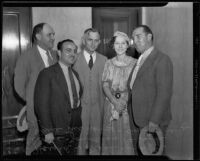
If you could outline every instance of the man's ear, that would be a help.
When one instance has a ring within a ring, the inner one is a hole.
[[[60,60],[61,55],[61,51],[59,50],[58,49],[57,53],[59,57]]]
[[[36,36],[37,40],[41,40],[41,34],[37,33]]]
[[[85,37],[83,35],[81,39],[83,45],[85,45]]]
[[[147,37],[149,41],[152,41],[152,34],[148,34]]]

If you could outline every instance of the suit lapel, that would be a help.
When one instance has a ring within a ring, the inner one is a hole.
[[[149,55],[139,70],[137,74],[136,79],[137,79],[142,75],[143,75],[145,71],[147,71],[148,68],[150,68],[155,60],[157,53],[157,52],[154,48],[152,52],[150,55]]]
[[[53,59],[53,64],[55,64],[58,60],[58,55],[57,51],[51,50],[50,51],[51,55]]]
[[[128,88],[127,86],[127,88],[130,90],[131,90],[130,85],[131,80],[132,78],[133,72],[136,66],[136,62],[133,67],[131,73],[130,71],[129,77],[127,83]]]
[[[81,97],[83,93],[83,88],[81,83],[80,80],[78,73],[72,68],[72,71],[73,73],[76,77],[79,83],[80,88],[79,95]]]
[[[79,54],[81,54],[80,57],[81,60],[80,60],[84,65],[84,66],[88,67],[89,70],[89,66],[88,65],[85,57],[83,51]]]
[[[79,63],[83,65],[79,65],[82,67],[83,67],[84,70],[82,71],[85,72],[81,74],[86,75],[87,75],[88,71],[90,71],[90,69],[88,65],[84,55],[83,52],[82,52],[80,56],[80,58]]]
[[[45,65],[40,54],[38,49],[36,45],[33,46],[34,51],[34,55],[36,59],[36,64],[37,62],[40,68],[41,69],[45,68]]]
[[[58,85],[59,85],[61,90],[63,91],[67,98],[70,103],[69,97],[69,93],[67,83],[63,72],[62,69],[58,63],[56,63],[55,66],[56,67],[54,72],[56,73],[56,79],[58,83]]]
[[[96,68],[98,68],[98,66],[100,63],[99,59],[100,60],[99,56],[100,57],[98,52],[96,52],[96,59],[93,66],[94,70]]]

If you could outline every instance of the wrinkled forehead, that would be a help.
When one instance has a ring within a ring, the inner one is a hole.
[[[133,32],[132,36],[134,36],[145,33],[143,28],[141,27],[137,28],[133,31]]]
[[[46,24],[43,26],[43,32],[47,34],[50,33],[55,33],[53,29],[50,25]]]
[[[96,39],[100,39],[100,36],[98,32],[95,32],[91,31],[86,34],[87,36],[87,38]]]
[[[72,42],[64,42],[62,45],[62,49],[74,49],[75,50],[77,48],[75,44]]]

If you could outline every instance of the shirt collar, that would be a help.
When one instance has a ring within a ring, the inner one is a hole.
[[[46,54],[47,51],[42,48],[38,45],[37,46],[37,47],[40,53],[45,54]]]
[[[83,53],[88,63],[90,59],[90,57],[91,53],[90,55],[85,49],[83,52]],[[95,61],[96,57],[96,52],[94,51],[93,55],[92,53],[93,61]]]
[[[154,48],[154,46],[151,46],[150,48],[145,51],[144,52],[142,55],[143,58],[147,58],[153,50]]]
[[[59,60],[58,62],[60,65],[62,69],[67,69],[65,68],[69,69],[67,68],[71,66],[68,66],[63,63]]]

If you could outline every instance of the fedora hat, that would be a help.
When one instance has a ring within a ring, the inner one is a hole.
[[[139,146],[140,150],[143,155],[162,155],[164,147],[164,141],[163,134],[160,128],[157,128],[155,132],[152,132],[154,133],[148,131],[148,126],[145,126],[145,127],[141,129],[139,137]]]
[[[17,120],[17,130],[21,132],[26,131],[28,129],[28,125],[26,115],[26,106],[25,106],[20,110]]]

